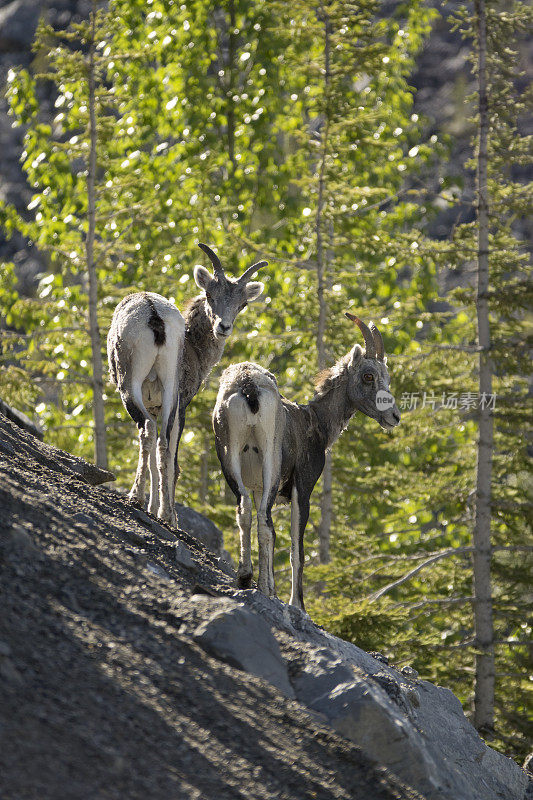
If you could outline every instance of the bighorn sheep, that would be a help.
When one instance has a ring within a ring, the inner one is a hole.
[[[331,368],[318,375],[314,397],[304,406],[281,397],[275,376],[259,365],[248,362],[232,365],[222,373],[213,419],[217,454],[225,477],[237,500],[237,522],[240,534],[241,550],[237,576],[240,588],[250,588],[252,576],[251,547],[252,504],[249,491],[253,494],[258,524],[259,565],[258,588],[266,594],[275,596],[273,561],[275,534],[271,513],[274,501],[291,502],[291,553],[292,587],[290,603],[304,610],[302,577],[304,559],[303,536],[308,519],[311,493],[323,470],[326,452],[341,434],[357,410],[377,420],[384,429],[390,429],[399,424],[400,415],[389,389],[390,382],[382,338],[377,328],[371,322],[369,327],[357,317],[347,313],[347,317],[357,324],[364,337],[366,351],[357,344]]]
[[[249,281],[250,277],[268,262],[262,261],[250,266],[238,280],[227,277],[216,254],[206,244],[198,244],[213,263],[214,275],[198,264],[194,270],[195,283],[204,292],[190,301],[184,318],[177,308],[162,296],[148,292],[135,293],[124,298],[116,307],[107,339],[109,367],[112,382],[116,384],[127,412],[139,427],[139,460],[134,483],[129,498],[144,504],[146,471],[149,463],[151,484],[148,510],[171,524],[176,525],[174,502],[176,480],[178,475],[177,452],[185,421],[185,411],[211,369],[220,359],[238,313],[261,295],[265,284]],[[156,455],[156,418],[159,414],[161,419]]]

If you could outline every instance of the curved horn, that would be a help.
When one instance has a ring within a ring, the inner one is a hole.
[[[243,283],[247,281],[249,277],[250,277],[261,268],[268,265],[268,261],[259,261],[247,269],[245,271],[238,280]]]
[[[376,349],[377,359],[383,361],[384,359],[384,345],[382,337],[376,325],[372,322],[370,322],[369,327],[372,333],[374,340]]]
[[[211,248],[207,245],[202,243],[198,243],[198,246],[207,254],[210,259],[212,263],[215,275],[220,275],[224,276],[224,271],[220,261],[218,257]]]
[[[367,358],[372,358],[376,357],[376,345],[371,331],[367,325],[359,318],[346,311],[345,316],[356,324],[359,328],[364,338],[366,352],[365,354]]]

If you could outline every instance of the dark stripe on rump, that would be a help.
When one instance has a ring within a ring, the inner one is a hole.
[[[246,376],[242,381],[240,385],[240,389],[247,402],[248,405],[252,413],[255,414],[259,411],[259,399],[257,387],[255,383],[250,377]]]
[[[165,345],[166,337],[164,321],[158,313],[151,298],[147,297],[146,299],[150,309],[150,317],[148,321],[148,325],[153,332],[156,346],[160,346]]]
[[[123,401],[127,412],[140,430],[144,427],[146,420],[144,413],[137,407],[131,398],[128,398]]]

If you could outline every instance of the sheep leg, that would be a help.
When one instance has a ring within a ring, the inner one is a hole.
[[[145,485],[148,462],[150,455],[155,443],[156,433],[156,425],[154,420],[147,415],[143,424],[139,431],[139,459],[136,474],[132,488],[128,494],[129,499],[134,501],[144,506],[145,502]]]
[[[253,570],[251,556],[252,501],[243,483],[240,464],[240,442],[232,438],[227,426],[227,420],[222,416],[213,418],[213,425],[215,433],[215,446],[224,476],[237,501],[236,510],[236,519],[239,530],[240,542],[240,556],[237,574],[237,584],[240,589],[251,589]],[[227,448],[220,443],[229,438],[229,444]]]
[[[150,485],[150,498],[148,508],[149,513],[155,516],[157,515],[159,504],[159,475],[157,461],[155,436],[154,435],[150,450],[149,459]]]
[[[267,450],[263,455],[263,490],[260,505],[257,513],[258,527],[259,567],[258,588],[268,596],[272,597],[276,596],[273,564],[275,540],[276,535],[271,513],[273,504],[277,493],[277,480],[273,481],[274,463],[274,455],[272,443],[270,442]],[[266,441],[261,443],[265,445]]]
[[[179,406],[179,399],[177,399],[173,417],[171,417],[170,424],[171,424],[169,440],[169,468],[168,481],[169,501],[172,513],[173,525],[177,528],[177,519],[175,507],[175,493],[177,477],[179,470],[177,462],[177,454],[179,439],[179,420],[178,416]]]
[[[304,538],[304,533],[309,515],[309,497],[302,489],[298,490],[296,482],[294,482],[291,497],[291,549],[290,554],[292,585],[289,604],[305,611],[303,596]]]
[[[232,481],[230,485],[237,498],[236,519],[240,536],[240,558],[237,573],[238,588],[246,589],[251,588],[253,570],[251,556],[252,500],[243,482],[240,463],[240,449],[239,442],[234,439],[230,442],[229,462]]]
[[[162,411],[162,421],[157,446],[157,459],[159,471],[159,494],[160,498],[158,516],[170,525],[177,526],[177,521],[174,503],[174,467],[178,430],[178,394],[174,382],[163,384]]]
[[[176,486],[180,473],[178,457],[179,446],[185,423],[185,408],[182,402],[181,398],[178,399],[178,409],[177,413],[178,417],[178,428],[174,459],[173,486],[171,492],[172,498],[175,498]]]
[[[253,571],[251,556],[251,535],[252,513],[252,502],[250,496],[245,490],[241,497],[236,509],[236,516],[240,537],[240,558],[237,573],[238,588],[245,589],[251,588]]]
[[[139,503],[144,507],[145,501],[145,485],[146,475],[150,454],[154,447],[157,430],[155,419],[147,410],[144,403],[142,393],[142,384],[149,370],[150,359],[133,361],[131,368],[131,376],[121,385],[120,392],[123,403],[128,413],[136,423],[139,429],[139,459],[134,483],[128,495],[130,499]]]

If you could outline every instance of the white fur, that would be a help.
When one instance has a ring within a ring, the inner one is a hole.
[[[147,419],[139,432],[140,446],[138,468],[129,498],[144,504],[144,490],[147,467],[151,470],[149,511],[172,524],[176,524],[174,505],[174,466],[179,426],[179,388],[181,363],[185,334],[185,321],[177,308],[163,297],[154,293],[140,293],[124,299],[116,308],[108,336],[108,354],[110,362],[115,359],[117,385],[125,404],[130,399]],[[148,325],[153,309],[164,323],[165,343],[158,346],[155,342],[154,332]],[[175,412],[170,431],[168,429],[173,408]],[[158,415],[161,419],[158,437],[156,423]]]
[[[241,497],[237,512],[237,521],[240,533],[241,549],[238,577],[252,574],[251,541],[252,507],[250,493],[253,494],[257,516],[259,556],[258,586],[261,591],[270,596],[275,595],[273,568],[274,534],[267,519],[269,497],[278,485],[281,466],[281,449],[279,442],[281,427],[280,420],[283,415],[280,396],[274,379],[266,371],[254,373],[254,379],[257,387],[259,410],[253,413],[242,393],[232,388],[226,393],[224,378],[230,383],[233,370],[231,366],[224,374],[213,416],[224,426],[225,434],[222,444],[225,452],[224,459],[228,465]]]
[[[160,295],[148,292],[131,295],[123,300],[115,310],[108,337],[108,354],[111,376],[116,383],[126,408],[140,428],[139,464],[130,497],[143,504],[146,473],[150,469],[150,495],[149,510],[175,525],[174,495],[176,478],[175,467],[179,439],[185,419],[185,410],[214,365],[219,361],[236,317],[246,304],[260,296],[265,285],[246,280],[268,262],[259,262],[248,268],[238,280],[226,277],[217,256],[207,245],[198,244],[215,266],[215,275],[199,264],[194,269],[194,281],[205,293],[193,300],[187,313],[187,324],[176,307]],[[165,332],[165,343],[157,345],[162,326]],[[156,417],[161,414],[161,427],[157,441]]]

